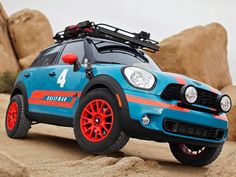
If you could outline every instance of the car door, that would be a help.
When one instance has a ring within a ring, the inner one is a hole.
[[[54,88],[52,90],[57,91],[52,94],[56,97],[49,97],[49,101],[51,99],[55,99],[56,101],[54,102],[56,110],[53,114],[55,115],[62,116],[68,118],[73,118],[75,114],[75,113],[82,90],[84,86],[88,81],[86,77],[85,72],[83,67],[82,65],[78,71],[74,71],[74,67],[73,65],[65,64],[62,59],[63,55],[72,53],[77,55],[79,63],[80,63],[81,65],[85,55],[84,45],[84,41],[80,39],[81,40],[76,40],[72,42],[68,42],[65,47],[57,61],[55,69],[56,77],[55,76],[56,80],[50,85]]]
[[[29,112],[37,113],[50,114],[51,114],[55,111],[50,108],[50,103],[47,102],[47,96],[53,88],[52,83],[58,82],[57,81],[55,69],[57,65],[53,65],[58,56],[59,58],[59,54],[62,49],[63,45],[57,45],[47,49],[36,59],[31,68],[29,68],[25,74],[26,77],[28,77],[27,88],[28,99],[29,107],[28,106]]]

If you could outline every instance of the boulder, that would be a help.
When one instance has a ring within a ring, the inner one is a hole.
[[[10,17],[8,21],[9,27],[9,31],[11,38],[16,54],[18,58],[23,58],[28,56],[34,53],[38,53],[39,52],[44,48],[48,46],[53,43],[53,38],[52,40],[53,35],[51,27],[47,18],[40,12],[36,10],[24,9],[14,14]]]
[[[227,94],[231,97],[232,101],[232,108],[230,112],[228,114],[227,112],[227,116],[229,123],[229,133],[228,140],[235,141],[236,141],[236,125],[235,127],[236,123],[236,86],[230,85],[226,87],[221,90],[222,93]]]
[[[30,67],[33,62],[38,54],[39,53],[35,53],[33,54],[32,54],[28,56],[21,59],[19,59],[20,66],[24,69]]]
[[[0,57],[0,72],[10,71],[13,72],[17,72],[19,68],[11,43],[8,33],[7,20],[8,17],[7,16],[0,2]]]
[[[161,68],[165,71],[178,73],[186,75],[190,77],[208,84],[217,89],[221,89],[228,85],[231,85],[232,83],[231,77],[229,71],[227,57],[227,33],[223,26],[217,23],[213,23],[206,26],[199,26],[188,29],[178,34],[168,38],[160,42],[160,48],[159,52],[149,54]]]
[[[3,45],[0,42],[0,57],[1,55],[0,60],[0,74],[8,71],[11,72],[15,73],[17,72],[19,68],[17,63],[12,61],[16,61],[14,60],[16,59],[12,60],[12,59],[7,52]]]
[[[25,166],[24,166],[6,154],[2,152],[0,152],[0,176],[3,177],[28,177],[30,176]]]
[[[214,164],[215,165],[211,165],[204,176],[205,177],[214,177],[218,176],[223,177],[231,177],[235,176],[236,172],[236,167],[235,169],[236,161],[236,152],[232,151],[222,158],[222,156],[219,157],[219,161],[218,159]],[[226,150],[226,152],[228,151],[230,150]]]

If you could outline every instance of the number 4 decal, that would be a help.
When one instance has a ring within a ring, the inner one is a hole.
[[[68,70],[69,69],[64,69],[60,75],[57,80],[57,84],[60,84],[60,87],[63,88],[66,82],[66,77]]]

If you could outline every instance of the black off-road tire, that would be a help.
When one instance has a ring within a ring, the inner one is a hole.
[[[10,101],[9,105],[7,109],[5,121],[5,127],[7,135],[11,138],[19,139],[24,138],[25,138],[31,126],[31,121],[28,120],[25,115],[25,108],[23,96],[18,94],[19,95],[15,95]],[[7,122],[8,118],[9,111],[10,107],[13,102],[17,104],[17,111],[16,115],[17,115],[16,121],[12,129],[10,129]]]
[[[223,145],[222,145],[218,147],[204,147],[205,149],[198,155],[190,155],[183,151],[181,147],[180,149],[180,143],[170,143],[170,149],[175,158],[180,162],[185,165],[200,167],[208,165],[217,159],[221,152],[223,147]]]
[[[74,119],[74,133],[77,141],[81,148],[86,151],[95,154],[107,154],[119,151],[121,149],[126,145],[129,139],[129,136],[124,133],[121,129],[119,123],[119,108],[117,103],[115,99],[112,94],[108,90],[104,88],[99,88],[101,89],[96,89],[90,92],[82,98],[81,102],[79,104],[78,108],[76,112],[76,116]],[[85,108],[91,101],[95,100],[97,99],[102,99],[109,103],[113,111],[114,115],[114,123],[112,128],[110,132],[105,139],[104,139],[99,142],[92,142],[87,139],[83,134],[81,130],[80,124],[81,122],[81,116],[82,112]]]

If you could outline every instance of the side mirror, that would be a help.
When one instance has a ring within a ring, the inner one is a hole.
[[[62,57],[63,62],[67,64],[73,65],[78,59],[77,55],[76,55],[72,53],[67,53],[69,54],[64,54]]]
[[[67,53],[69,54],[64,54],[62,57],[63,62],[67,64],[74,65],[74,69],[73,70],[74,72],[79,70],[80,68],[80,62],[79,64],[77,55],[72,53]]]

